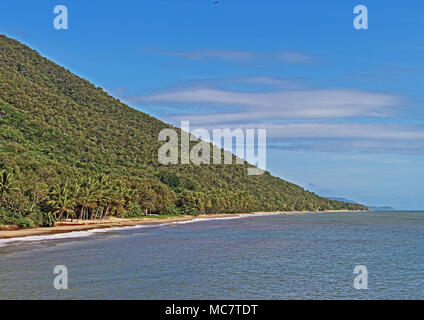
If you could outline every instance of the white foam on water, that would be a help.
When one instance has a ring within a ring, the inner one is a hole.
[[[224,217],[201,218],[197,218],[189,220],[180,221],[166,222],[159,224],[143,225],[143,224],[131,226],[113,227],[101,228],[88,230],[67,232],[54,234],[19,237],[4,239],[0,239],[0,247],[3,247],[10,243],[23,242],[34,242],[46,240],[51,240],[73,238],[79,238],[91,236],[98,233],[106,233],[116,231],[120,231],[129,230],[152,227],[156,227],[172,225],[179,224],[186,224],[204,221],[219,220],[223,220],[238,219],[248,217],[253,217],[274,215],[283,214],[281,213],[268,213],[264,213],[248,214],[242,214],[234,216]]]

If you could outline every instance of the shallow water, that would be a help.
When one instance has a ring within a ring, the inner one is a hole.
[[[50,237],[17,242],[11,241],[0,243],[0,299],[424,299],[424,212],[398,212],[347,213],[326,213],[249,217],[238,219],[221,219],[187,223],[110,230],[106,232],[93,232],[60,239]],[[69,275],[67,290],[56,290],[53,286],[55,265],[66,265]],[[358,265],[365,265],[368,270],[368,290],[357,290],[353,287],[354,269]]]

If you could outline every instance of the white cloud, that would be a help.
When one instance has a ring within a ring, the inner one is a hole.
[[[302,53],[298,52],[277,52],[273,54],[273,56],[274,60],[289,63],[310,63],[314,61],[315,60],[311,57]]]
[[[267,129],[267,136],[271,138],[292,139],[359,139],[366,140],[370,139],[377,140],[403,141],[412,140],[424,140],[424,126],[414,125],[386,124],[349,123],[331,123],[309,122],[303,122],[301,123],[256,123],[244,124],[239,127],[244,128],[263,128]],[[218,128],[223,127],[224,129],[225,125],[219,125]]]
[[[207,111],[212,106],[221,108],[221,113],[210,114],[206,112],[202,114],[190,114],[176,117],[175,120],[185,118],[199,124],[237,122],[257,120],[290,119],[335,118],[368,117],[382,117],[391,115],[393,112],[392,108],[400,103],[400,99],[394,95],[360,90],[342,89],[299,90],[270,92],[247,92],[231,91],[209,88],[185,88],[185,89],[128,98],[127,101],[134,104],[146,104],[181,107],[182,105],[195,104],[198,109]]]
[[[372,153],[395,154],[405,154],[424,155],[424,141],[415,139],[410,141],[406,140],[372,139],[348,139],[320,140],[310,139],[301,141],[297,140],[272,142],[267,145],[268,149],[273,149],[299,151],[338,152],[349,152]]]
[[[168,111],[162,118],[178,127],[181,120],[189,120],[191,128],[222,129],[226,128],[259,129],[267,129],[268,147],[289,150],[306,150],[336,152],[345,151],[424,154],[424,125],[399,124],[394,118],[399,108],[403,103],[403,99],[393,94],[354,89],[312,89],[300,86],[288,80],[257,76],[259,77],[235,78],[227,81],[243,82],[268,87],[273,91],[246,91],[224,90],[213,86],[213,79],[199,86],[179,87],[147,95],[131,97],[127,99],[131,104],[166,107]],[[383,121],[384,117],[393,117]],[[176,110],[172,115],[169,110]]]
[[[250,52],[245,51],[229,50],[198,50],[194,51],[161,51],[164,55],[184,57],[185,58],[199,60],[219,59],[226,60],[249,60],[255,58],[255,54]]]
[[[251,61],[253,60],[265,62],[269,61],[276,62],[300,64],[311,63],[315,61],[313,57],[301,52],[293,51],[285,51],[281,50],[271,51],[259,51],[239,50],[217,49],[178,50],[170,50],[154,47],[142,47],[142,50],[146,52],[152,52],[156,54],[160,54],[166,56],[171,56],[180,57],[193,60],[216,60],[239,61]]]

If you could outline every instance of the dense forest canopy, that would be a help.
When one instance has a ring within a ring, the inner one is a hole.
[[[246,168],[251,165],[160,165],[157,158],[158,150],[163,142],[158,141],[159,131],[171,126],[144,113],[131,108],[92,84],[43,57],[35,51],[13,39],[0,34],[0,224],[15,224],[22,227],[37,225],[51,225],[59,218],[97,219],[111,215],[132,217],[147,213],[168,214],[226,213],[264,211],[367,209],[361,205],[329,200],[307,191],[296,185],[273,176],[267,172],[260,176],[248,176]]]

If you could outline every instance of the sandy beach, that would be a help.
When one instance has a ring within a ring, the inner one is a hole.
[[[212,215],[186,216],[169,217],[151,216],[140,218],[120,218],[112,217],[103,220],[67,221],[58,222],[55,227],[40,227],[24,229],[10,230],[0,230],[0,239],[4,239],[30,236],[54,234],[78,231],[84,231],[93,229],[97,229],[117,227],[122,227],[138,225],[152,225],[180,221],[186,221],[196,219],[231,217],[239,216],[241,214],[214,214]]]
[[[161,216],[149,216],[141,218],[120,218],[112,217],[103,220],[73,221],[63,221],[58,223],[53,227],[41,227],[25,229],[9,230],[0,230],[0,239],[5,239],[30,236],[46,235],[71,232],[76,231],[83,231],[95,229],[141,225],[152,225],[159,224],[182,221],[187,221],[195,219],[203,219],[226,218],[242,217],[266,215],[283,215],[307,213],[315,213],[311,211],[286,211],[282,212],[264,212],[228,214],[211,214],[195,216],[159,217]],[[331,210],[333,211],[321,211],[324,212],[346,212],[345,210],[341,211]]]

